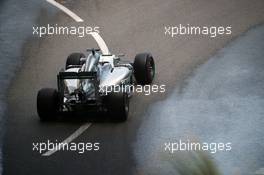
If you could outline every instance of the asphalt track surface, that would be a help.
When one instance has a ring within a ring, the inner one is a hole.
[[[194,71],[194,72],[186,81],[186,86],[181,90],[176,88],[172,94],[165,100],[152,104],[145,113],[151,120],[147,116],[142,122],[137,135],[137,144],[135,144],[135,151],[138,165],[145,173],[154,175],[159,174],[168,175],[183,168],[186,174],[200,174],[194,171],[200,169],[198,161],[190,155],[186,156],[186,151],[176,151],[172,155],[163,149],[164,143],[184,141],[188,140],[211,143],[230,143],[232,148],[228,151],[219,150],[215,151],[211,146],[210,154],[222,175],[234,175],[232,174],[247,175],[251,174],[258,175],[264,175],[264,144],[263,128],[264,122],[263,118],[264,108],[264,73],[263,69],[264,61],[264,43],[262,42],[264,38],[264,26],[262,25],[251,29],[242,36],[228,44],[209,60]]]
[[[168,96],[174,87],[184,86],[183,82],[197,66],[203,63],[218,50],[231,40],[246,31],[251,27],[264,21],[263,8],[264,4],[262,0],[248,1],[232,1],[226,0],[209,2],[205,0],[191,1],[154,1],[146,0],[138,2],[126,1],[117,1],[110,3],[106,1],[97,1],[91,4],[83,0],[68,4],[70,9],[84,19],[83,25],[95,25],[100,26],[101,34],[113,53],[126,53],[126,57],[132,60],[137,52],[148,51],[152,53],[156,59],[157,75],[154,84],[167,84],[167,93],[148,96],[136,94],[131,100],[131,114],[127,122],[121,123],[98,122],[93,124],[78,138],[73,142],[100,142],[100,151],[80,153],[68,151],[59,151],[50,156],[44,157],[38,153],[32,151],[32,142],[44,142],[48,139],[62,141],[70,135],[84,123],[83,121],[73,121],[39,122],[36,112],[36,95],[38,90],[43,87],[56,87],[56,73],[64,66],[67,55],[75,51],[83,51],[87,48],[92,47],[96,44],[92,38],[81,38],[62,36],[57,36],[28,41],[24,47],[24,55],[27,59],[24,62],[14,81],[8,95],[8,124],[4,142],[4,174],[139,174],[143,174],[137,169],[133,145],[136,140],[137,132],[143,118],[143,112],[152,102],[161,100]],[[208,37],[194,36],[185,36],[173,39],[164,36],[164,25],[179,24],[205,25],[232,25],[232,35],[213,39]],[[48,16],[44,8],[38,19],[40,24],[53,23],[60,25],[77,25],[74,21],[63,13],[59,11],[57,16]]]

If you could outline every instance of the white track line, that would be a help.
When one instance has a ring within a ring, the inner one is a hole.
[[[64,6],[57,2],[53,0],[46,0],[46,1],[55,6],[64,12],[71,17],[77,22],[83,22],[83,19],[82,19],[74,13]]]
[[[77,22],[83,22],[83,19],[82,19],[74,13],[67,8],[53,0],[46,0],[46,1],[55,6],[64,12],[71,17]],[[96,32],[92,32],[90,33],[97,43],[101,50],[103,54],[107,55],[110,54],[109,50],[106,44],[100,35]],[[83,125],[77,130],[67,138],[63,141],[60,143],[67,143],[67,144],[71,142],[79,136],[92,125],[91,123],[87,123]],[[42,156],[49,156],[53,154],[61,149],[61,144],[59,144],[60,146],[52,150],[50,150],[42,154]]]
[[[108,48],[105,42],[101,36],[98,34],[100,33],[94,32],[89,33],[91,34],[97,43],[100,48],[100,49],[102,52],[102,54],[107,55],[111,54],[110,53]]]
[[[64,12],[71,17],[77,22],[83,22],[83,19],[82,19],[74,13],[67,8],[53,0],[46,0],[46,1],[55,6]],[[91,123],[87,123],[83,125],[77,130],[62,142],[63,143],[69,143],[71,142],[79,136],[87,129],[91,126]],[[49,156],[53,154],[61,149],[61,144],[59,144],[60,146],[55,148],[55,149],[47,151],[46,153],[42,154],[42,156]]]
[[[87,129],[91,126],[91,123],[87,123],[85,124],[84,124],[77,130],[67,138],[63,141],[60,143],[64,143],[68,144],[78,137],[79,136]],[[60,150],[62,148],[62,144],[58,144],[59,146],[52,150],[50,150],[42,154],[42,156],[49,156]]]
[[[46,0],[46,1],[55,6],[64,12],[71,17],[77,22],[83,22],[83,19],[82,19],[74,13],[64,6],[57,2],[53,0]],[[91,34],[96,41],[101,50],[104,55],[106,55],[110,54],[109,50],[106,44],[102,38],[99,34],[100,33],[94,32],[89,33]]]

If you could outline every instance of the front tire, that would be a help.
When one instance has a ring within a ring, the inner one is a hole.
[[[106,100],[108,111],[108,113],[113,120],[121,122],[126,121],[128,117],[129,111],[129,101],[128,94],[123,92],[120,92],[116,93],[112,93],[107,96]]]
[[[74,53],[70,54],[67,58],[66,63],[66,71],[69,67],[70,69],[70,66],[82,65],[81,58],[83,58],[86,56],[82,53]]]
[[[37,111],[40,118],[40,119],[45,120],[49,120],[55,117],[58,112],[59,106],[59,96],[57,90],[49,88],[44,88],[39,91],[37,97]]]
[[[134,68],[134,73],[137,83],[142,85],[151,84],[154,78],[155,74],[155,63],[153,58],[151,54],[149,53],[140,53],[142,54],[137,54],[135,58],[133,66]]]

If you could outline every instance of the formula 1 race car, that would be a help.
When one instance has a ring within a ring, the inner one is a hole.
[[[128,88],[132,87],[126,85],[132,85],[136,83],[142,85],[151,84],[155,74],[155,65],[153,57],[150,53],[145,53],[137,54],[133,63],[122,61],[120,57],[109,53],[109,50],[105,51],[101,49],[88,49],[88,57],[81,53],[73,53],[68,56],[66,62],[65,71],[64,69],[59,72],[57,76],[57,83],[58,89],[44,88],[39,91],[37,97],[37,111],[40,118],[45,120],[50,119],[59,114],[66,113],[72,113],[81,112],[86,114],[88,112],[103,112],[110,116],[113,120],[124,121],[127,119],[129,111],[129,97],[132,95]],[[117,86],[119,90],[116,91]]]

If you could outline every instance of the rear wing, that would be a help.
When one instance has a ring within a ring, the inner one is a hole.
[[[59,74],[57,76],[58,80],[73,79],[96,79],[97,77],[97,72],[59,72]]]
[[[57,76],[57,81],[58,91],[60,95],[60,99],[59,100],[63,103],[64,94],[65,90],[65,81],[63,80],[76,79],[81,80],[88,79],[92,81],[95,86],[95,96],[98,97],[99,95],[99,82],[97,78],[97,72],[59,72],[59,74]]]

